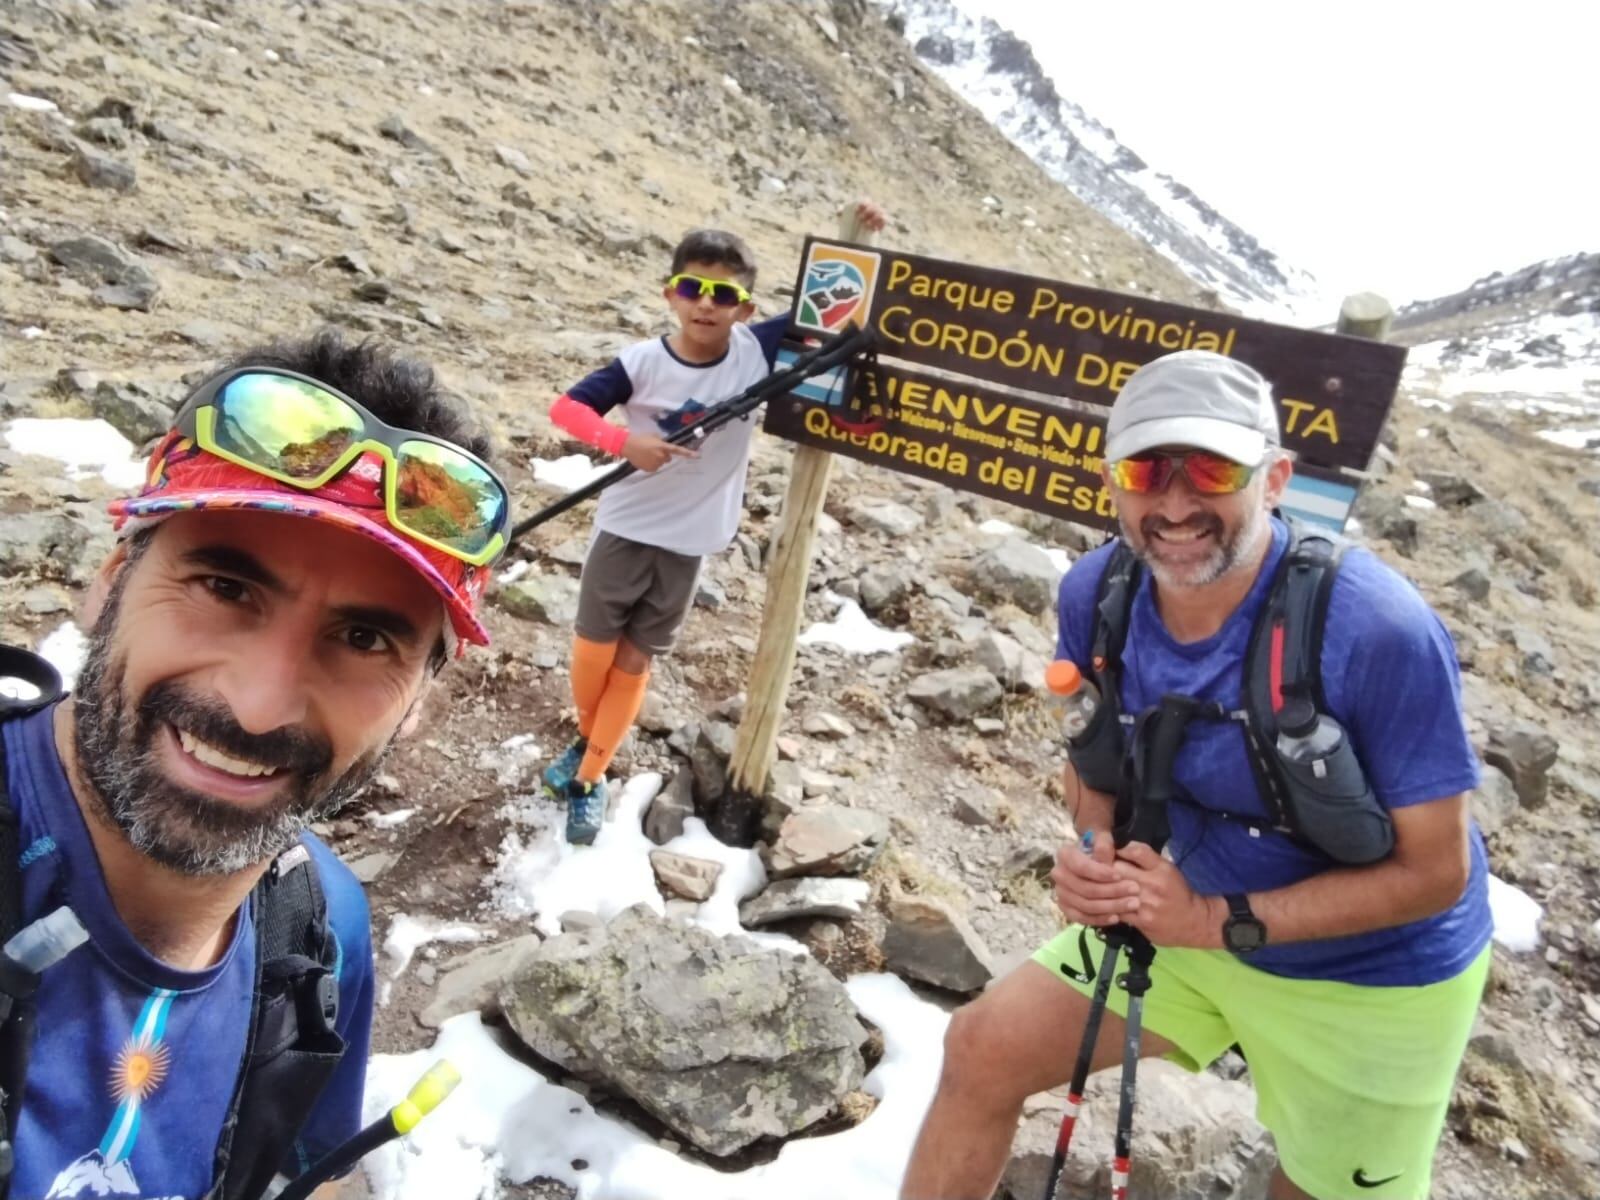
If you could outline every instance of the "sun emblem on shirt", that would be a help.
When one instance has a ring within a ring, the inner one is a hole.
[[[164,1042],[149,1043],[143,1040],[129,1039],[119,1052],[111,1070],[110,1086],[112,1094],[119,1102],[130,1099],[142,1101],[155,1092],[166,1077],[169,1066],[169,1050]]]

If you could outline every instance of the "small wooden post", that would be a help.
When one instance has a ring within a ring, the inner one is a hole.
[[[746,702],[729,765],[729,787],[707,824],[713,834],[730,845],[752,846],[759,835],[767,788],[776,756],[776,742],[793,670],[817,528],[826,496],[833,458],[830,452],[805,445],[796,445],[778,532],[769,555],[766,597],[758,643],[746,690]],[[874,235],[861,225],[853,204],[841,218],[839,236],[845,242],[870,243]]]
[[[1361,292],[1346,297],[1342,304],[1336,328],[1336,333],[1381,341],[1387,340],[1394,311],[1389,302],[1381,296],[1370,292]]]

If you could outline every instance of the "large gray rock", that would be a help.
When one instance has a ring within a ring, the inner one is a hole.
[[[153,274],[129,252],[102,238],[88,235],[60,240],[50,247],[51,257],[80,277],[103,284],[93,293],[98,301],[111,307],[148,311],[159,291],[159,285]]]
[[[0,577],[35,573],[46,578],[67,579],[70,568],[81,557],[92,538],[92,533],[80,520],[63,513],[16,513],[7,515],[0,522]]]
[[[1029,693],[1041,687],[1047,663],[1044,657],[1024,647],[1022,643],[1005,634],[990,630],[981,635],[974,645],[974,658],[979,665],[994,675],[1008,692]]]
[[[649,851],[649,859],[658,882],[674,895],[691,901],[702,902],[710,897],[725,867],[720,862],[675,853],[660,849]]]
[[[1486,569],[1478,564],[1469,567],[1450,580],[1450,585],[1458,589],[1471,600],[1480,603],[1488,599],[1491,588],[1491,579]]]
[[[74,155],[72,165],[77,178],[88,187],[125,192],[133,190],[136,185],[136,171],[132,165],[110,156],[101,154],[81,145]]]
[[[923,520],[921,515],[907,506],[888,501],[863,501],[851,505],[845,510],[851,523],[862,529],[898,537],[910,535],[922,528]]]
[[[94,235],[80,235],[59,240],[51,245],[49,253],[53,259],[73,273],[111,285],[123,285],[149,291],[152,298],[158,289],[155,277],[132,253],[108,240]]]
[[[910,593],[913,577],[912,567],[896,562],[869,567],[859,578],[859,600],[863,610],[870,614],[876,614],[900,604]]]
[[[1004,693],[1000,682],[987,670],[976,667],[955,667],[922,675],[911,681],[907,689],[908,698],[923,706],[953,720],[967,720],[984,712],[1000,700]]]
[[[698,809],[703,812],[719,803],[728,791],[728,762],[732,755],[736,737],[736,729],[725,721],[709,720],[698,725],[689,753],[694,798]]]
[[[171,428],[175,410],[171,404],[152,394],[136,383],[116,383],[101,380],[87,399],[91,410],[137,446],[163,435]]]
[[[770,877],[777,879],[806,875],[829,876],[859,874],[874,862],[887,842],[890,831],[888,818],[876,812],[831,803],[797,809],[781,824],[776,841],[762,853]]]
[[[1521,804],[1527,807],[1536,807],[1543,804],[1548,786],[1548,772],[1557,760],[1559,745],[1555,738],[1531,722],[1519,721],[1514,724],[1491,729],[1489,743],[1483,752],[1484,761],[1503,771],[1509,777]]]
[[[1462,507],[1480,502],[1488,498],[1487,493],[1471,480],[1457,473],[1436,471],[1421,471],[1417,477],[1428,485],[1433,499],[1440,507]]]
[[[741,924],[750,928],[801,917],[822,917],[845,918],[860,916],[871,893],[871,884],[862,879],[803,877],[776,881],[759,894],[743,902],[739,910]]]
[[[644,834],[656,845],[664,845],[683,833],[686,819],[694,814],[692,773],[686,768],[680,768],[651,802],[643,821]]]
[[[492,593],[498,606],[516,617],[560,627],[570,626],[577,616],[579,582],[563,574],[554,573],[528,576],[499,587]]]
[[[1418,541],[1418,525],[1412,509],[1408,507],[1402,498],[1391,493],[1369,490],[1358,503],[1356,513],[1363,526],[1374,536],[1388,540],[1399,554],[1409,557],[1415,553]]]
[[[1269,1133],[1254,1119],[1255,1093],[1246,1083],[1223,1079],[1209,1073],[1193,1074],[1163,1060],[1145,1060],[1139,1065],[1130,1195],[1175,1200],[1263,1200],[1277,1158]],[[1109,1195],[1110,1153],[1116,1121],[1118,1072],[1110,1069],[1090,1078],[1057,1197]],[[1025,1101],[1023,1118],[1002,1182],[1016,1200],[1034,1200],[1043,1193],[1060,1125],[1064,1094],[1041,1093]],[[1058,1053],[1070,1054],[1074,1047],[1062,1046]]]
[[[889,922],[882,947],[887,968],[896,974],[960,993],[977,991],[995,976],[995,962],[986,944],[965,918],[941,901],[921,896],[899,896],[890,905]]]
[[[542,943],[539,934],[529,933],[506,941],[479,947],[457,957],[441,968],[433,1000],[417,1015],[422,1024],[435,1029],[451,1016],[474,1010],[490,1012],[498,1009],[498,993],[504,982],[522,968]]]
[[[1519,809],[1519,803],[1515,788],[1509,776],[1495,765],[1484,765],[1480,786],[1471,794],[1470,805],[1472,814],[1486,835],[1494,834],[1503,828]]]
[[[748,938],[723,938],[691,926],[670,923],[637,906],[602,928],[554,938],[540,947],[501,991],[501,1003],[511,1028],[534,1052],[593,1084],[621,1091],[690,1143],[713,1155],[730,1155],[762,1137],[787,1137],[826,1117],[859,1084],[865,1071],[860,1047],[867,1037],[844,988],[814,959],[758,949]]]
[[[1006,538],[977,557],[973,567],[974,586],[981,594],[1012,603],[1030,613],[1040,613],[1053,604],[1061,575],[1046,553],[1037,546],[1018,538]]]

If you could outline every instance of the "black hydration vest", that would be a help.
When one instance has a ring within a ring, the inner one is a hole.
[[[256,940],[255,989],[240,1073],[218,1139],[213,1172],[214,1185],[203,1200],[257,1200],[288,1160],[296,1138],[347,1047],[334,1028],[338,1010],[337,945],[327,920],[326,903],[315,863],[305,845],[297,843],[274,861],[250,895]],[[4,741],[0,736],[0,946],[21,927],[22,910],[19,819],[9,800]],[[14,1138],[23,1097],[31,1020],[13,1019],[0,1028],[0,1076],[6,1132]],[[0,723],[47,706],[59,697],[47,694],[27,704],[0,698]],[[24,652],[2,646],[0,664],[15,664]],[[0,1198],[8,1193],[11,1166],[8,1162],[0,1179]]]
[[[1298,727],[1310,706],[1323,721],[1338,725],[1329,712],[1321,681],[1322,637],[1332,590],[1346,544],[1338,537],[1288,521],[1291,539],[1274,574],[1268,596],[1251,632],[1245,663],[1240,708],[1195,703],[1195,715],[1240,723],[1258,791],[1269,814],[1268,823],[1240,814],[1216,814],[1314,846],[1337,864],[1368,865],[1391,853],[1395,834],[1389,813],[1376,798],[1346,733],[1340,727],[1337,745],[1312,763],[1286,758],[1277,747],[1280,723]],[[1124,727],[1137,719],[1121,713],[1122,654],[1130,624],[1132,607],[1144,569],[1124,542],[1118,541],[1098,587],[1091,668],[1102,700],[1085,731],[1069,743],[1069,759],[1086,786],[1117,796],[1120,809],[1132,803],[1128,793],[1136,787]],[[1279,720],[1291,705],[1300,721]]]

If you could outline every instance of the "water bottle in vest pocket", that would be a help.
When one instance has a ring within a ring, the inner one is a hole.
[[[1297,714],[1286,708],[1280,719],[1277,754],[1285,785],[1285,814],[1294,832],[1343,865],[1367,865],[1386,857],[1394,847],[1393,819],[1375,796],[1347,736],[1338,722],[1307,704]]]

